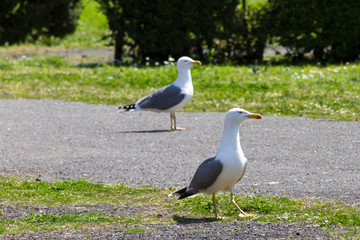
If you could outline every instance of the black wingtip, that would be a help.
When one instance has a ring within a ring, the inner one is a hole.
[[[180,195],[181,195],[186,192],[187,188],[188,187],[185,187],[181,189],[173,193],[173,194]]]
[[[188,187],[185,187],[171,194],[172,195],[180,195],[178,199],[176,200],[179,200],[185,198],[186,198],[193,195],[197,193],[198,192],[194,192],[191,190],[188,191]]]
[[[118,110],[123,111],[128,111],[136,109],[135,108],[135,104],[129,104],[131,105],[120,106],[119,105]]]
[[[191,192],[184,192],[178,199],[178,200],[189,197],[195,194]]]

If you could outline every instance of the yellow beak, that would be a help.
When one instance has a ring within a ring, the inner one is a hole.
[[[260,114],[252,113],[249,115],[245,117],[256,119],[262,119],[262,116]]]
[[[201,62],[196,60],[191,64],[196,65],[201,65]]]

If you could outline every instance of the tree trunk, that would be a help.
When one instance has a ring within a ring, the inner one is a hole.
[[[244,29],[244,35],[243,35],[245,43],[246,43],[246,59],[249,60],[250,60],[252,54],[251,53],[251,49],[249,37],[249,32],[247,23],[246,14],[246,0],[242,0],[243,19]]]
[[[122,51],[123,45],[123,39],[124,35],[122,31],[116,31],[115,34],[115,50],[114,61],[117,62],[121,62],[122,58],[123,50]]]
[[[197,49],[199,57],[200,60],[201,58],[201,61],[206,62],[204,58],[202,44],[202,42],[199,38],[196,42]]]

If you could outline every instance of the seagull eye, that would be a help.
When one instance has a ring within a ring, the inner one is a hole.
[[[243,111],[239,111],[240,114],[245,113]]]

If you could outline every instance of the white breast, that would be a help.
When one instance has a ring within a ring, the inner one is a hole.
[[[239,156],[234,156],[232,159],[228,158],[223,163],[224,165],[221,173],[218,177],[214,184],[205,191],[206,193],[210,194],[215,193],[220,191],[227,192],[231,192],[235,184],[241,179],[245,172],[247,164],[247,162],[246,158],[239,158]]]
[[[191,99],[193,96],[193,87],[191,82],[190,82],[189,86],[184,87],[181,92],[183,94],[185,94],[185,96],[183,100],[178,104],[167,110],[167,112],[174,112],[186,105]]]

